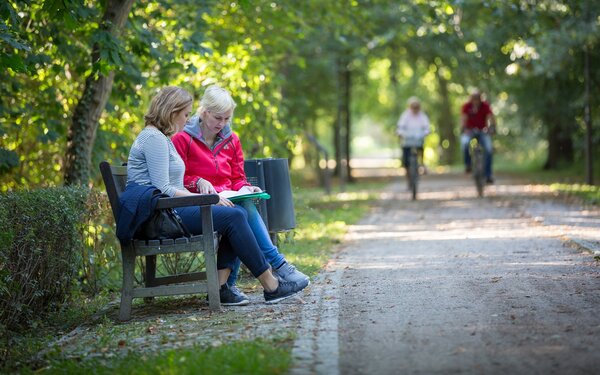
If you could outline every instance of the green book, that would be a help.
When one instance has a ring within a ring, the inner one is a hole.
[[[227,196],[225,196],[230,194],[221,194],[219,195],[223,196],[228,199],[232,202],[238,202],[250,199],[270,199],[270,195],[268,193],[264,192],[259,192],[255,193],[244,193],[236,195]]]

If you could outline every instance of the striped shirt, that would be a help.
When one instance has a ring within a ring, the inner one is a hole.
[[[135,140],[130,150],[127,167],[128,183],[132,182],[142,185],[153,185],[163,193],[173,197],[175,194],[176,190],[184,190],[183,180],[185,169],[185,165],[175,148],[171,140],[156,128],[147,126],[143,129]]]

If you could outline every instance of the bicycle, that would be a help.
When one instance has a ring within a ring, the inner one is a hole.
[[[419,138],[406,138],[404,144],[404,149],[409,148],[410,153],[408,155],[407,161],[407,165],[405,165],[408,185],[409,191],[411,192],[412,200],[417,200],[419,177],[418,149],[422,146],[423,141]]]
[[[470,142],[470,150],[473,176],[478,196],[481,199],[484,195],[485,180],[484,163],[484,158],[483,151],[480,140],[481,132],[476,132]]]

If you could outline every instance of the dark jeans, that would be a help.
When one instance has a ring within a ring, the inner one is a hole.
[[[412,147],[408,146],[410,147],[403,146],[402,149],[402,163],[404,168],[408,169],[409,165],[409,156],[411,152]],[[422,147],[417,147],[417,164],[422,163],[423,156],[423,152],[424,148]]]
[[[217,263],[217,269],[223,269],[228,268],[233,270],[235,266],[237,258],[239,258],[256,278],[270,268],[248,224],[246,211],[240,207],[233,208],[220,206],[212,206],[213,218],[213,224],[215,229],[222,237],[218,252]],[[200,207],[183,207],[176,210],[191,233],[195,235],[202,234],[202,224],[200,211]]]

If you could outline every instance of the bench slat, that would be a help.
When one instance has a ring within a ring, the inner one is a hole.
[[[196,294],[207,293],[207,288],[206,283],[194,283],[192,284],[171,285],[167,286],[160,286],[144,288],[137,288],[133,289],[132,294],[133,299],[134,298],[151,297],[173,295],[192,294]]]
[[[187,273],[183,274],[166,276],[162,277],[155,278],[152,282],[147,285],[149,287],[153,287],[161,285],[166,285],[170,284],[187,282],[194,281],[207,280],[206,272],[194,272],[192,273]]]

